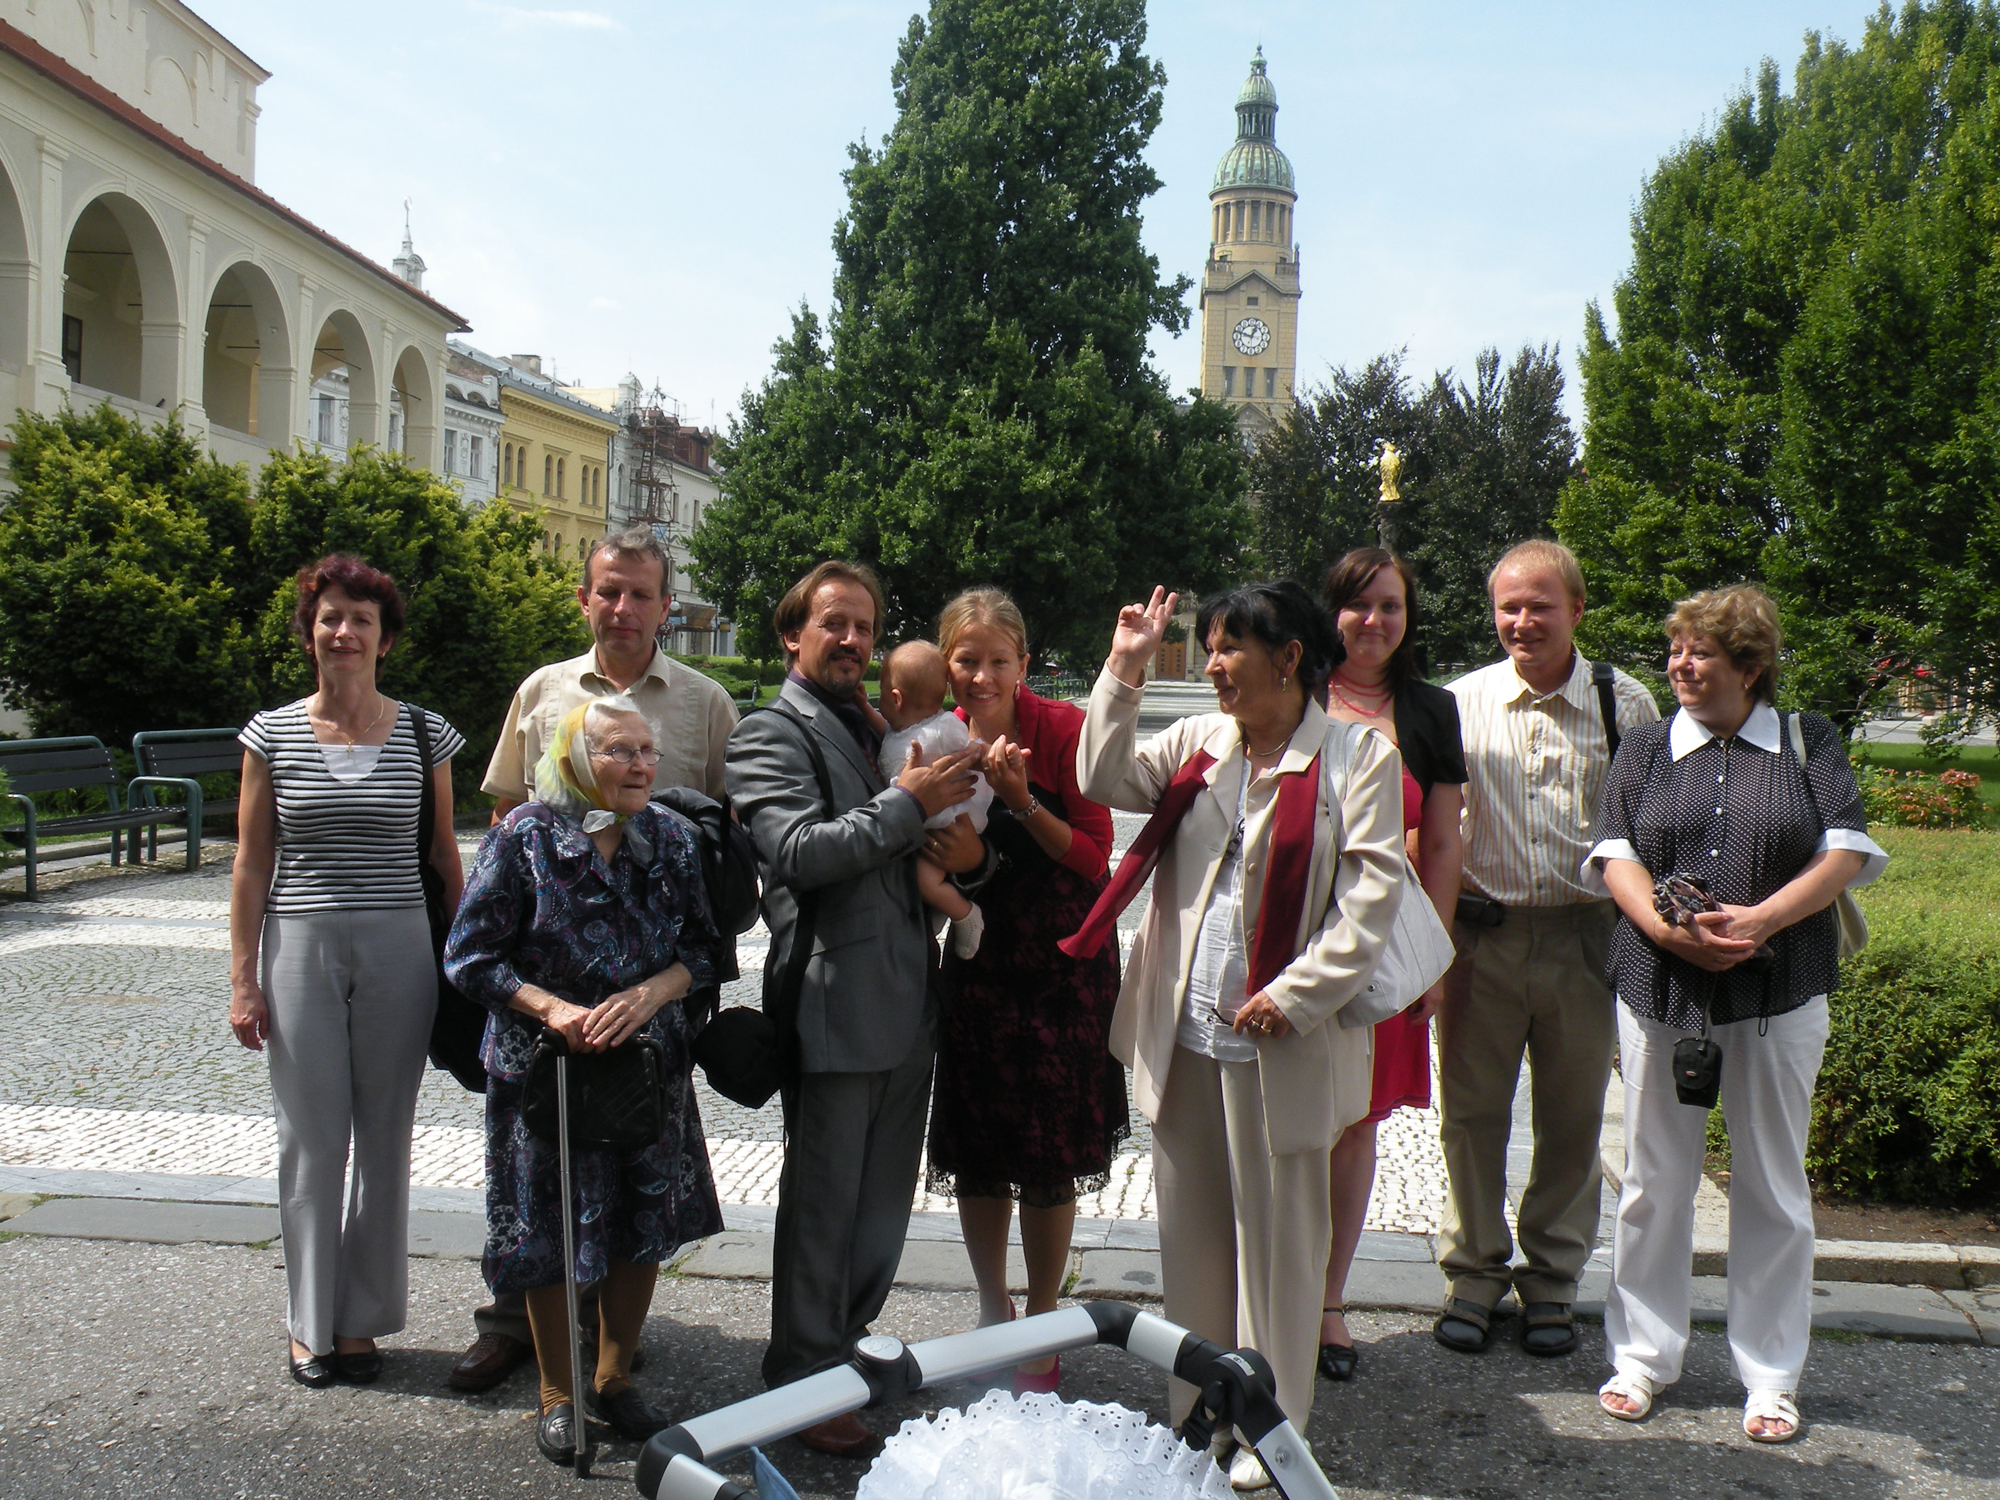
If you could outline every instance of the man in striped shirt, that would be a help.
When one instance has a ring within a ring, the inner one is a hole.
[[[1602,1112],[1616,1030],[1614,1003],[1603,976],[1616,908],[1586,892],[1578,880],[1616,732],[1659,718],[1652,697],[1636,679],[1582,659],[1571,641],[1585,609],[1584,583],[1575,556],[1555,542],[1531,540],[1504,556],[1488,579],[1497,632],[1507,658],[1454,681],[1469,779],[1465,790],[1465,858],[1455,942],[1459,951],[1439,1020],[1441,1137],[1450,1186],[1438,1257],[1451,1282],[1450,1298],[1434,1329],[1439,1342],[1467,1353],[1486,1347],[1493,1308],[1512,1287],[1522,1306],[1524,1347],[1533,1354],[1567,1354],[1578,1344],[1570,1306],[1598,1233]],[[1504,1209],[1513,1101],[1524,1051],[1531,1068],[1533,1155],[1516,1220],[1525,1264],[1516,1267]]]

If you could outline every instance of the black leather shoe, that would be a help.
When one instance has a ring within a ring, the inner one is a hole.
[[[672,1424],[672,1419],[646,1402],[633,1387],[629,1386],[609,1394],[590,1389],[585,1392],[586,1415],[609,1426],[621,1437],[634,1442],[643,1442]]]
[[[339,1379],[352,1384],[365,1385],[374,1383],[383,1372],[384,1362],[380,1351],[364,1351],[351,1353],[334,1353],[325,1357],[325,1361]]]
[[[575,1412],[572,1404],[565,1402],[542,1414],[536,1424],[536,1445],[541,1454],[551,1462],[564,1467],[573,1465],[576,1457]]]
[[[292,1378],[301,1385],[316,1389],[322,1389],[334,1385],[338,1377],[330,1362],[333,1356],[314,1356],[301,1360],[293,1357],[288,1360]]]
[[[1317,1360],[1317,1369],[1322,1376],[1336,1382],[1350,1381],[1353,1377],[1358,1363],[1358,1353],[1354,1345],[1333,1343],[1320,1344]]]

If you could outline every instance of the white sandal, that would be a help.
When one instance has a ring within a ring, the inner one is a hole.
[[[1600,1411],[1621,1421],[1640,1422],[1649,1414],[1654,1396],[1666,1388],[1653,1382],[1643,1374],[1617,1374],[1606,1382],[1598,1391]],[[1607,1396],[1618,1396],[1636,1403],[1637,1410],[1625,1411],[1606,1404]]]
[[[1803,1423],[1792,1392],[1773,1390],[1753,1390],[1748,1393],[1743,1416],[1742,1429],[1746,1437],[1756,1442],[1775,1444],[1788,1442],[1796,1438],[1802,1430]],[[1751,1431],[1751,1421],[1760,1419],[1788,1423],[1791,1429],[1783,1433]]]

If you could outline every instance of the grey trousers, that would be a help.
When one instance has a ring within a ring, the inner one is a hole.
[[[936,1043],[936,1007],[932,1005],[905,1060],[889,1071],[865,1073],[807,1073],[801,1078],[781,1176],[774,1250],[771,1339],[761,1369],[768,1386],[782,1385],[840,1364],[885,1304],[903,1251],[921,1161]]]
[[[425,911],[409,908],[266,918],[263,940],[263,985],[270,1008],[269,1062],[279,1141],[279,1183],[291,1336],[317,1354],[332,1351],[334,1337],[374,1338],[401,1331],[407,1314],[408,1203],[412,1128],[436,1003],[435,965]]]

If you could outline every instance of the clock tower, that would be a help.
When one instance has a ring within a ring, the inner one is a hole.
[[[1246,437],[1253,437],[1292,402],[1297,353],[1298,254],[1292,235],[1296,197],[1293,167],[1275,143],[1276,96],[1260,46],[1236,103],[1237,138],[1218,164],[1211,190],[1211,243],[1202,284],[1202,394],[1231,406]]]

